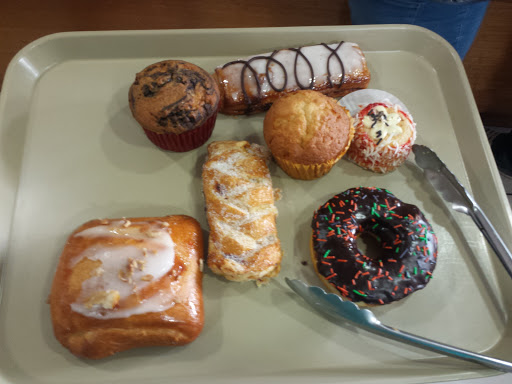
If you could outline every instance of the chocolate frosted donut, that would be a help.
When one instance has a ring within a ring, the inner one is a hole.
[[[417,290],[424,288],[431,277],[436,264],[437,254],[437,239],[430,225],[418,207],[403,202],[385,189],[360,187],[350,189],[331,198],[315,212],[312,222],[312,256],[315,269],[326,285],[352,301],[370,304],[385,304],[399,300]],[[380,244],[381,254],[376,258],[370,258],[358,249],[357,238],[363,234],[373,235]]]

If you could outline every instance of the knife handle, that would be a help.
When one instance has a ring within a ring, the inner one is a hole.
[[[479,206],[475,204],[474,209],[471,216],[483,234],[498,257],[510,276],[512,277],[512,253],[505,244],[500,236],[484,213]]]

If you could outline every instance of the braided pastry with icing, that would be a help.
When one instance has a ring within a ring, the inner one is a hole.
[[[270,155],[264,147],[244,141],[219,141],[211,143],[208,147],[208,158],[203,167],[202,175],[208,222],[210,229],[207,264],[213,272],[233,281],[255,280],[259,283],[266,282],[279,273],[282,254],[276,227],[277,210],[274,204],[274,192],[267,163]]]

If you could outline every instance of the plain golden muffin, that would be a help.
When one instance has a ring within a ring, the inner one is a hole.
[[[186,151],[202,145],[210,136],[214,126],[217,114],[220,96],[217,84],[208,72],[194,64],[178,60],[167,60],[150,65],[137,74],[129,92],[129,104],[133,117],[141,125],[149,139],[158,146],[164,149],[179,151]]]
[[[349,147],[354,134],[354,130],[349,113],[332,98],[315,91],[305,90],[284,96],[274,103],[267,113],[264,120],[264,136],[266,143],[279,166],[291,177],[299,179],[314,179],[325,175],[340,158],[345,154]]]

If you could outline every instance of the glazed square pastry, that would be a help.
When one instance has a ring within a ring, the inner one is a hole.
[[[270,155],[264,147],[244,141],[219,141],[211,143],[208,147],[208,158],[203,167],[203,186],[210,231],[207,264],[213,272],[233,281],[241,281],[254,280],[258,283],[266,282],[279,273],[282,253],[276,227],[277,210],[274,204],[274,192],[267,163]]]
[[[54,332],[59,342],[77,356],[98,359],[135,347],[163,345],[184,345],[194,340],[203,328],[202,270],[203,247],[202,234],[199,224],[192,217],[177,215],[177,216],[98,220],[87,222],[74,231],[67,240],[58,264],[49,299]]]

